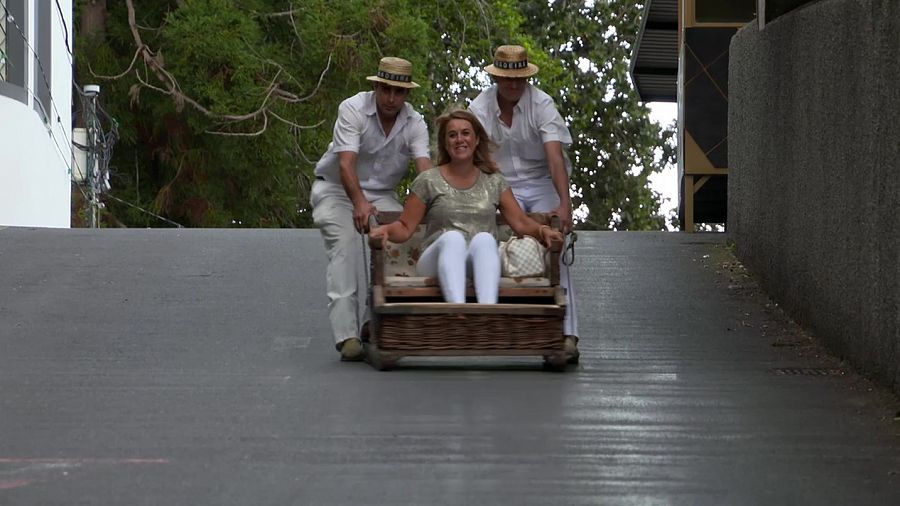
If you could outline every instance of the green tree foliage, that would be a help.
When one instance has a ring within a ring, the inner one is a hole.
[[[381,55],[399,55],[412,61],[420,88],[409,99],[430,121],[452,104],[466,102],[489,82],[480,69],[490,61],[493,48],[509,41],[526,45],[542,70],[537,84],[558,99],[577,139],[572,154],[578,170],[572,179],[589,218],[582,225],[591,228],[661,228],[658,199],[646,187],[646,176],[667,161],[654,153],[662,137],[627,84],[628,43],[635,37],[637,7],[626,2],[601,3],[591,8],[572,2],[543,3],[506,0],[463,0],[456,2],[401,0],[145,0],[133,3],[134,22],[129,22],[130,1],[108,2],[104,28],[80,32],[76,41],[77,76],[80,83],[101,82],[104,107],[119,121],[121,137],[113,159],[113,194],[137,208],[109,200],[109,212],[127,226],[166,226],[139,207],[190,227],[300,227],[312,224],[307,198],[314,164],[326,148],[339,101],[371,87],[364,77],[372,74]],[[76,1],[76,16],[87,16],[97,1]],[[597,63],[597,72],[584,71],[577,63],[583,55]],[[572,40],[594,40],[590,49],[571,44]],[[615,36],[608,37],[607,26],[615,26]],[[622,19],[609,14],[618,6]]]
[[[522,29],[535,37],[535,43],[563,68],[548,75],[542,72],[537,78],[545,91],[558,98],[557,102],[570,127],[574,141],[570,153],[575,169],[572,179],[574,191],[573,207],[590,211],[581,229],[665,230],[665,218],[659,214],[660,196],[648,186],[648,177],[675,162],[674,132],[649,121],[649,110],[639,102],[628,75],[631,49],[640,27],[641,6],[632,1],[616,0],[587,2],[562,0],[551,3],[520,1],[520,9],[528,21]]]

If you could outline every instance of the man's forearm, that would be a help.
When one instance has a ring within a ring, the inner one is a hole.
[[[560,205],[570,209],[571,208],[570,185],[568,175],[564,168],[559,175],[559,173],[552,173],[551,177],[560,199]]]
[[[417,172],[418,173],[424,172],[432,167],[432,163],[430,158],[426,157],[415,158],[415,164]]]
[[[348,173],[342,169],[340,173],[340,179],[346,193],[351,201],[355,204],[362,200],[366,200],[365,196],[359,184],[358,177],[353,173]]]
[[[557,141],[545,143],[545,151],[551,179],[558,194],[560,199],[560,205],[571,210],[570,185],[568,172],[566,169],[565,159],[562,150],[562,145]]]
[[[341,156],[339,167],[339,175],[341,183],[348,197],[355,206],[367,201],[360,185],[359,179],[356,171],[355,156]]]

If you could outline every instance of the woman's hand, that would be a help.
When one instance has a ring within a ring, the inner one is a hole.
[[[369,234],[369,240],[370,246],[374,244],[381,244],[382,249],[386,248],[387,243],[389,234],[387,229],[388,225],[382,225],[370,229]]]
[[[539,228],[539,234],[541,242],[549,249],[555,243],[560,243],[564,240],[563,235],[559,230],[556,230],[546,225],[541,225]]]

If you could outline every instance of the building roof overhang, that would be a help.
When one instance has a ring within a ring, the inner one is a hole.
[[[677,102],[678,44],[678,0],[646,0],[641,27],[633,49],[630,68],[631,76],[641,100],[647,102],[658,101]]]

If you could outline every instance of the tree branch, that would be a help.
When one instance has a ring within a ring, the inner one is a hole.
[[[333,53],[329,55],[325,68],[320,74],[318,82],[311,93],[302,98],[291,92],[281,89],[278,82],[279,77],[285,72],[281,65],[271,60],[265,60],[275,65],[278,69],[265,89],[263,100],[255,111],[243,114],[221,114],[212,111],[183,92],[174,76],[164,68],[160,54],[154,53],[142,39],[136,20],[136,15],[133,0],[126,0],[129,27],[137,47],[134,58],[125,71],[115,76],[100,76],[91,72],[95,77],[107,79],[117,79],[123,77],[133,70],[139,55],[142,59],[145,67],[145,76],[134,70],[135,75],[140,85],[171,97],[175,104],[177,112],[181,112],[186,104],[211,119],[230,124],[252,120],[263,117],[262,128],[254,132],[207,131],[206,133],[236,136],[256,136],[262,134],[267,128],[269,114],[274,114],[272,110],[273,102],[278,101],[286,103],[298,103],[311,99],[318,91],[325,75],[330,68]],[[279,120],[296,128],[315,128],[323,122],[312,125],[300,125],[275,115]],[[277,17],[291,15],[300,9],[294,9],[284,13],[277,13],[264,17]],[[151,72],[162,86],[152,85],[147,78]],[[137,92],[132,92],[133,97],[137,97]],[[288,79],[294,79],[288,74]]]

